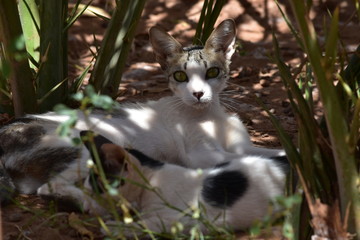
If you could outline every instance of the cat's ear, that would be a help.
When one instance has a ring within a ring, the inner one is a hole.
[[[112,173],[120,172],[124,167],[125,160],[127,155],[126,156],[126,151],[121,147],[117,145],[106,143],[108,144],[103,144],[101,147],[101,151],[103,154],[103,159],[104,171],[107,172],[114,172]]]
[[[168,58],[180,53],[183,51],[182,48],[181,44],[170,35],[162,29],[158,27],[152,27],[149,31],[149,37],[157,60],[161,66],[161,67],[164,71],[167,67],[167,60]]]
[[[235,45],[234,47],[236,35],[235,22],[231,19],[227,19],[220,23],[216,29],[215,27],[215,29],[209,37],[205,44],[205,50],[212,50],[216,52],[220,51],[224,53],[226,58],[226,59],[230,60],[232,55],[235,51]]]
[[[101,135],[97,135],[91,131],[81,131],[80,133],[81,139],[86,147],[90,153],[93,160],[95,161],[95,155],[94,151],[95,149],[98,155],[104,171],[106,175],[109,174],[116,174],[122,170],[125,157],[125,151],[121,147],[114,144],[108,139]],[[96,146],[94,150],[92,146]]]

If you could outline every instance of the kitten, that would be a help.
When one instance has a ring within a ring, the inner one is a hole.
[[[171,226],[180,221],[184,227],[184,234],[189,234],[189,229],[199,222],[201,231],[206,232],[208,228],[200,221],[193,217],[194,211],[200,210],[203,217],[216,227],[227,227],[233,230],[241,230],[249,227],[257,220],[261,220],[268,212],[269,203],[277,196],[281,195],[283,191],[286,173],[290,169],[285,157],[267,158],[253,156],[241,157],[235,155],[229,158],[223,163],[214,167],[200,170],[190,169],[169,163],[159,162],[134,149],[125,149],[112,143],[99,134],[94,139],[106,177],[117,175],[122,182],[118,188],[119,193],[135,207],[134,211],[138,213],[139,220],[131,224],[125,224],[120,231],[119,224],[114,221],[107,221],[112,233],[121,231],[127,236],[142,234],[140,226],[144,226],[155,233],[170,232]],[[88,179],[87,188],[99,189],[99,182],[95,182]]]
[[[282,150],[266,149],[254,147],[244,126],[237,116],[226,113],[220,102],[219,94],[224,88],[229,77],[229,62],[234,51],[235,31],[235,24],[233,20],[224,20],[213,32],[203,47],[182,48],[180,44],[166,32],[157,27],[150,28],[150,40],[156,56],[169,82],[169,87],[175,95],[144,103],[132,104],[124,104],[112,112],[110,119],[104,111],[95,111],[88,117],[78,110],[78,120],[70,136],[78,138],[80,131],[90,129],[104,136],[115,144],[140,150],[146,155],[163,162],[169,162],[190,168],[207,168],[226,161],[235,155],[235,158],[251,154],[268,157],[284,154]],[[30,115],[16,121],[0,129],[0,158],[3,166],[0,170],[0,192],[12,192],[13,185],[19,192],[61,196],[73,196],[78,200],[82,195],[81,190],[75,187],[74,183],[86,177],[89,171],[86,165],[89,155],[84,146],[77,147],[72,145],[70,139],[57,137],[56,127],[70,117],[51,112],[38,115]],[[0,201],[6,200],[9,194],[1,194]]]

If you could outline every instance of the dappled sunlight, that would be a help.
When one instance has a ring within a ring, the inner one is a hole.
[[[138,126],[144,130],[150,130],[151,128],[150,124],[149,123],[153,122],[153,120],[157,118],[156,113],[153,109],[147,108],[142,108],[142,110],[140,113],[138,109],[126,109],[126,111],[128,114],[128,118],[133,124]]]

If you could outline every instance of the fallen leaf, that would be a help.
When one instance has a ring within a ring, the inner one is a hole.
[[[82,238],[82,239],[86,239],[93,240],[94,238],[94,234],[90,231],[83,225],[83,221],[74,213],[71,213],[68,218],[69,224],[69,225],[79,233],[81,234]]]

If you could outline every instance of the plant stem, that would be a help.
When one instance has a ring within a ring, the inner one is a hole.
[[[4,47],[5,59],[10,65],[11,72],[10,73],[9,80],[11,88],[15,116],[21,116],[25,113],[34,113],[37,109],[36,96],[34,87],[32,74],[26,57],[27,53],[25,48],[17,47],[14,50],[13,44],[16,42],[21,43],[22,33],[21,25],[16,1],[0,0],[0,31]]]
[[[49,95],[46,100],[40,103],[40,112],[52,110],[54,105],[65,100],[67,89],[67,84],[60,85],[57,89],[53,89],[56,85],[62,82],[67,76],[67,49],[66,45],[67,39],[67,33],[63,31],[67,14],[67,0],[40,0],[40,18],[41,22],[40,39],[41,68],[38,75],[38,95],[39,99],[48,94],[48,92],[53,91]]]

